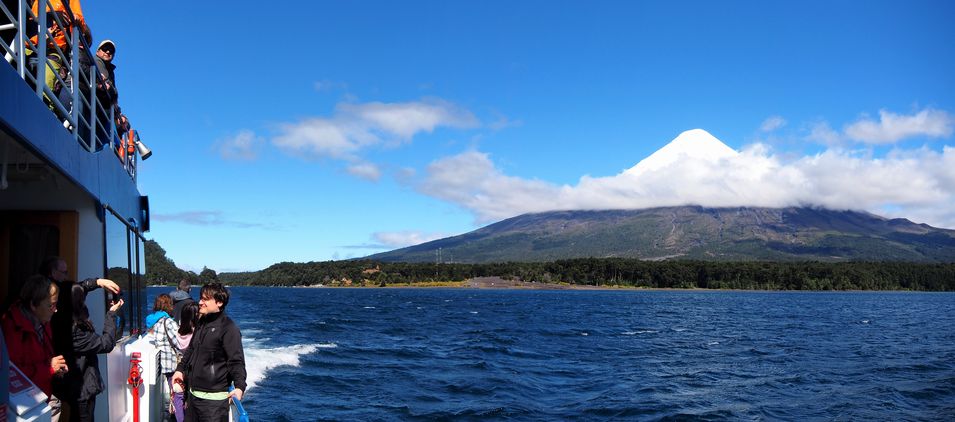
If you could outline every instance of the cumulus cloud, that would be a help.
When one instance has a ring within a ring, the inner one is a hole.
[[[926,108],[912,115],[901,115],[885,110],[880,110],[878,121],[865,117],[845,127],[845,134],[849,139],[868,144],[891,144],[907,138],[919,136],[924,136],[932,138],[947,137],[952,134],[955,118],[947,112],[930,108]]]
[[[788,158],[774,154],[768,146],[755,144],[733,154],[714,157],[696,154],[676,154],[678,158],[664,163],[637,163],[638,171],[625,171],[613,176],[597,177],[584,176],[574,185],[558,185],[542,181],[509,176],[495,166],[488,154],[477,151],[470,151],[437,160],[428,165],[425,177],[416,187],[420,192],[458,205],[473,212],[479,222],[486,223],[529,212],[577,209],[628,209],[691,204],[716,207],[751,206],[775,207],[794,206],[820,206],[837,209],[868,210],[892,217],[900,216],[942,227],[955,227],[955,148],[945,146],[941,152],[932,150],[898,151],[881,158],[874,158],[864,152],[833,149],[811,156]]]
[[[399,231],[395,232],[377,232],[373,234],[373,239],[385,248],[398,248],[415,245],[443,238],[449,235],[445,233],[427,233],[416,231]]]
[[[426,99],[418,102],[392,103],[373,102],[360,104],[346,103],[338,105],[333,116],[304,119],[298,122],[280,125],[277,135],[273,137],[272,143],[285,152],[298,155],[305,154],[315,157],[356,161],[361,150],[377,145],[409,142],[417,133],[432,132],[439,127],[468,128],[478,126],[478,121],[472,113],[447,101],[436,99]]]
[[[380,169],[373,163],[362,162],[353,164],[347,167],[346,171],[351,175],[370,181],[376,181],[380,179],[381,173]]]
[[[241,130],[234,136],[223,140],[217,143],[216,148],[223,159],[230,160],[250,161],[256,159],[262,144],[264,144],[264,139],[255,135],[251,130]]]
[[[770,116],[761,124],[760,131],[765,132],[771,132],[776,130],[786,125],[786,120],[780,116]]]
[[[806,137],[807,140],[819,143],[826,145],[833,146],[840,144],[842,140],[842,135],[830,127],[828,123],[824,121],[818,121],[809,125],[809,133]]]
[[[899,114],[880,109],[878,121],[866,115],[851,123],[845,125],[841,131],[834,130],[827,121],[815,121],[804,128],[809,132],[804,136],[805,140],[831,146],[844,146],[853,144],[874,145],[890,145],[908,139],[917,137],[936,138],[945,138],[951,136],[955,127],[955,117],[946,111],[930,108],[926,108],[909,115]]]

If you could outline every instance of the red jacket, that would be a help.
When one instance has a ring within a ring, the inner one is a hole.
[[[14,363],[36,386],[49,396],[52,391],[52,379],[54,371],[50,364],[53,357],[52,334],[49,323],[43,324],[44,333],[44,342],[40,341],[32,323],[23,313],[18,302],[12,305],[2,317],[2,329],[8,351],[10,362]]]

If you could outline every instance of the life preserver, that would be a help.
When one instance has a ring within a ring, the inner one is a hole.
[[[134,141],[135,137],[134,130],[130,129],[121,139],[120,145],[116,152],[119,158],[124,161],[127,156],[132,156],[135,152],[135,143]]]

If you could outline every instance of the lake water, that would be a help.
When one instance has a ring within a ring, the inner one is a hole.
[[[245,403],[254,421],[360,420],[510,420],[519,421],[700,419],[711,420],[955,420],[955,294],[892,292],[561,291],[421,289],[237,288],[227,311],[243,330],[250,386]],[[169,289],[149,288],[150,298]]]

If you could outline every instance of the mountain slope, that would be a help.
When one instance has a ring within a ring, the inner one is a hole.
[[[558,211],[523,215],[505,220],[468,233],[374,255],[367,258],[385,261],[426,262],[442,261],[475,263],[513,261],[546,261],[560,259],[590,257],[617,257],[647,259],[675,258],[713,260],[818,260],[822,261],[879,260],[926,262],[955,262],[955,231],[935,228],[903,219],[888,219],[867,213],[808,208],[712,208],[685,206],[632,210],[582,211]]]

